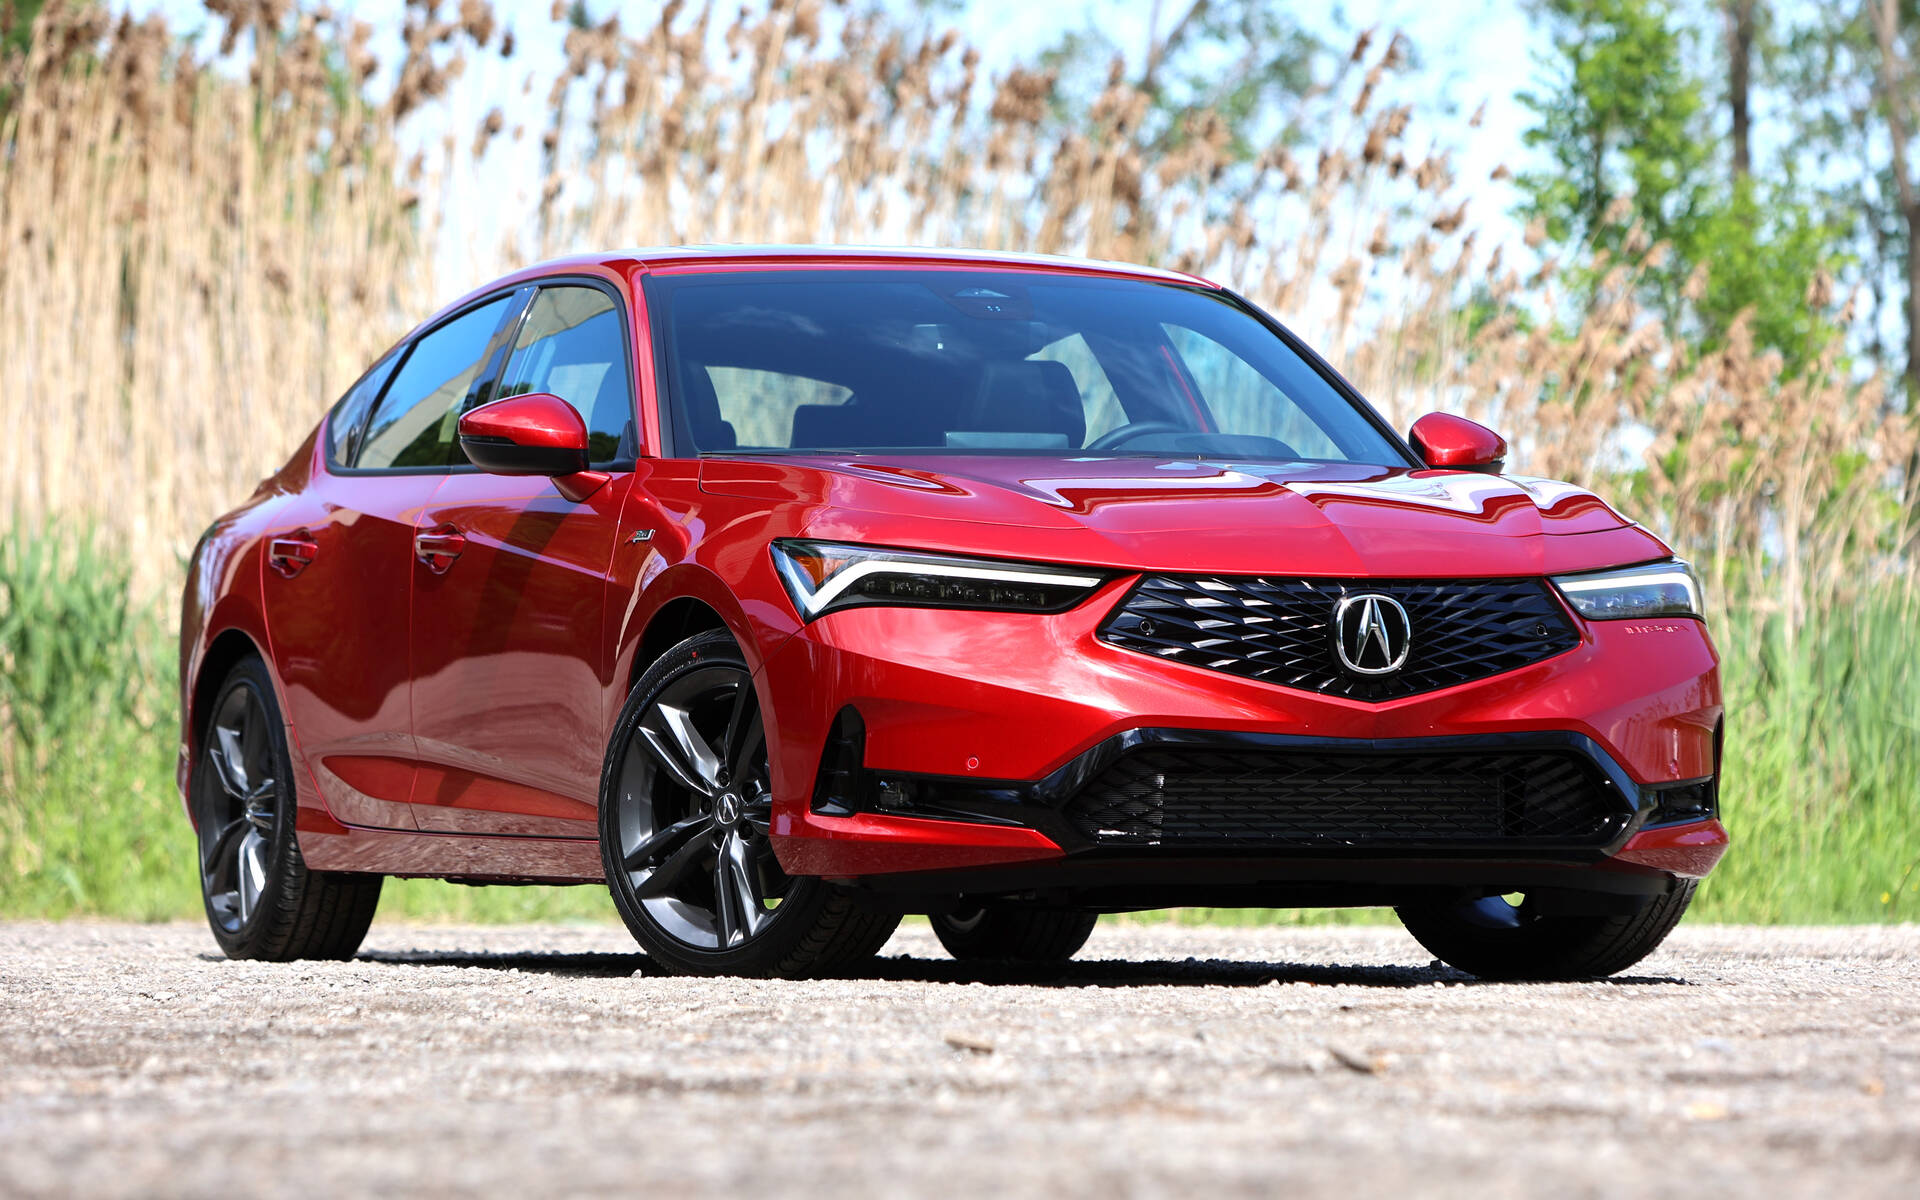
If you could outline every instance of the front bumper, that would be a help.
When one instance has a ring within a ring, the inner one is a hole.
[[[1721,702],[1714,649],[1699,621],[1580,623],[1580,644],[1553,658],[1487,679],[1389,702],[1369,703],[1275,686],[1122,650],[1095,637],[1099,624],[1128,585],[1123,579],[1071,612],[1048,616],[879,607],[833,613],[807,627],[767,661],[764,678],[776,807],[774,846],[786,870],[902,888],[1018,890],[1077,880],[1075,887],[1202,889],[1210,885],[1320,887],[1331,897],[1350,884],[1375,894],[1398,883],[1490,885],[1534,873],[1595,890],[1643,890],[1707,872],[1725,845],[1725,835],[1711,810],[1671,821],[1653,811],[1667,791],[1709,784],[1716,776]],[[1612,805],[1613,824],[1576,839],[1441,838],[1415,844],[1343,844],[1337,835],[1297,844],[1105,844],[1066,817],[1075,792],[1118,758],[1153,745],[1391,753],[1550,750],[1587,762]],[[855,762],[834,763],[837,731],[843,744],[851,712],[862,734]],[[836,798],[822,780],[841,781],[850,769],[861,778]]]

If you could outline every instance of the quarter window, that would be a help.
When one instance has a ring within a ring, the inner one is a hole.
[[[398,352],[390,354],[365,373],[334,407],[328,422],[327,462],[333,468],[352,467],[365,427],[365,419],[369,410],[378,397],[398,358]]]
[[[504,296],[454,318],[417,340],[381,402],[356,465],[363,469],[446,466],[462,460],[457,445],[457,420],[486,369],[494,334],[511,299]]]
[[[633,419],[626,341],[615,300],[597,287],[559,286],[541,289],[532,305],[503,378],[501,397],[544,391],[558,396],[578,410],[589,432],[589,459],[598,464],[620,458],[621,443]]]

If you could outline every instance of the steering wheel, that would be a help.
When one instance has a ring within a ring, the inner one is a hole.
[[[1112,429],[1085,445],[1083,449],[1090,451],[1116,449],[1137,438],[1151,434],[1192,432],[1172,422],[1160,420],[1148,420],[1124,424]]]

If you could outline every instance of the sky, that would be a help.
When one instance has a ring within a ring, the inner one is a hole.
[[[1514,98],[1535,76],[1534,54],[1543,43],[1517,0],[1343,0],[1329,5],[1278,1],[1332,45],[1346,45],[1359,29],[1403,30],[1413,43],[1420,69],[1414,74],[1417,121],[1426,124],[1423,138],[1416,126],[1414,144],[1452,146],[1460,193],[1471,197],[1470,220],[1498,243],[1518,241],[1519,228],[1509,215],[1514,198],[1510,188],[1489,178],[1497,166],[1519,169],[1527,156],[1520,139],[1529,117]],[[939,16],[981,51],[986,72],[994,75],[1039,53],[1069,31],[1097,27],[1131,54],[1144,53],[1154,0],[970,0]],[[516,33],[520,46],[511,62],[492,55],[477,55],[445,101],[447,129],[470,132],[492,107],[500,106],[511,120],[528,70],[540,61],[559,61],[558,31],[548,14],[551,0],[494,0],[496,16]],[[333,7],[374,25],[380,41],[398,37],[405,0],[334,0]],[[123,0],[119,6],[137,13],[161,11],[176,29],[189,30],[208,21],[198,0]],[[455,285],[479,268],[458,261],[461,239],[455,236],[443,243],[442,280]],[[618,3],[632,26],[653,20],[657,4]],[[1160,0],[1161,21],[1169,22],[1184,0]],[[589,0],[590,11],[598,18],[617,7],[611,0]],[[531,138],[520,147],[528,171],[538,170]],[[1470,129],[1467,118],[1485,103],[1481,126]],[[881,0],[906,13],[911,0]],[[485,212],[473,210],[467,217],[484,228]],[[398,58],[389,47],[381,56],[389,66]],[[449,14],[457,9],[456,0],[442,0]]]

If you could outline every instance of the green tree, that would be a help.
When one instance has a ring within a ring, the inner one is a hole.
[[[1819,214],[1795,182],[1789,163],[1774,163],[1771,178],[1755,173],[1750,146],[1750,71],[1755,35],[1766,17],[1757,0],[1724,0],[1709,17],[1728,21],[1727,35],[1706,39],[1725,58],[1729,128],[1724,134],[1694,61],[1695,32],[1668,0],[1540,0],[1535,11],[1552,33],[1538,87],[1519,96],[1536,120],[1525,136],[1542,164],[1518,176],[1523,216],[1540,221],[1548,238],[1574,262],[1588,261],[1585,247],[1638,259],[1642,240],[1666,244],[1666,253],[1650,260],[1642,276],[1642,300],[1676,329],[1712,348],[1743,312],[1749,313],[1757,344],[1781,351],[1792,370],[1805,365],[1831,335],[1829,316],[1808,303],[1835,257],[1841,232]],[[1572,282],[1591,289],[1598,276],[1573,268]]]
[[[1847,227],[1858,252],[1858,281],[1873,294],[1876,319],[1865,331],[1871,352],[1878,357],[1902,358],[1908,397],[1920,396],[1920,169],[1915,163],[1920,125],[1920,8],[1913,0],[1854,0],[1794,11],[1800,19],[1782,37],[1782,81],[1792,140],[1813,176],[1822,180],[1829,208]],[[1898,349],[1882,345],[1883,336],[1898,341]],[[1920,486],[1920,468],[1912,473]]]
[[[1654,239],[1676,240],[1685,230],[1709,155],[1698,136],[1703,103],[1701,83],[1685,70],[1682,38],[1662,0],[1542,0],[1536,12],[1551,28],[1551,51],[1543,64],[1543,88],[1520,93],[1519,100],[1537,119],[1524,136],[1525,145],[1542,153],[1544,165],[1517,177],[1527,216],[1541,219],[1552,242],[1619,250],[1628,225],[1609,216],[1616,198],[1628,197],[1632,215]]]
[[[45,0],[0,0],[0,55],[10,55],[17,52],[24,52],[29,42],[33,21],[44,6]]]

